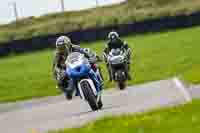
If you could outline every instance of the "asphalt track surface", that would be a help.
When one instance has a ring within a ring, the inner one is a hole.
[[[148,111],[165,107],[169,107],[190,102],[194,98],[200,98],[200,91],[199,86],[195,86],[191,88],[186,88],[182,82],[175,78],[173,79],[165,80],[148,83],[143,85],[139,85],[130,87],[123,91],[120,91],[116,89],[105,91],[102,95],[104,106],[101,110],[94,112],[92,111],[86,102],[82,100],[78,97],[74,97],[72,101],[65,100],[63,96],[50,97],[15,103],[0,104],[0,131],[3,133],[44,133],[50,130],[56,130],[62,128],[78,127],[83,125],[94,120],[107,116],[141,112]]]

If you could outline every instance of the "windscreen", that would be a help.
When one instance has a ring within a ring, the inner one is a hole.
[[[88,64],[88,60],[86,59],[84,55],[78,52],[74,52],[70,54],[67,59],[66,64],[71,65],[74,67],[74,66],[78,66],[82,64]]]

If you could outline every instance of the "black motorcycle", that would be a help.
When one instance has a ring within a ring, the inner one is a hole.
[[[106,56],[108,70],[111,76],[111,79],[117,82],[118,84],[119,89],[121,90],[125,89],[126,85],[126,81],[128,80],[128,67],[127,58],[127,54],[126,50],[122,49],[118,49],[120,48],[116,49],[112,49],[107,56],[107,58]]]

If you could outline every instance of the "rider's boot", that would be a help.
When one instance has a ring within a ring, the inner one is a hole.
[[[67,100],[71,100],[73,96],[73,90],[70,86],[66,81],[60,81],[58,84],[58,86],[64,94],[64,95]]]
[[[104,80],[100,67],[98,70],[98,74],[99,80],[101,84],[101,88],[103,89],[104,84]]]

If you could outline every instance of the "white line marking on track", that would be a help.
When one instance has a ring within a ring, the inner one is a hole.
[[[176,85],[183,95],[186,101],[188,102],[192,101],[192,99],[189,93],[181,82],[176,76],[173,80]]]

